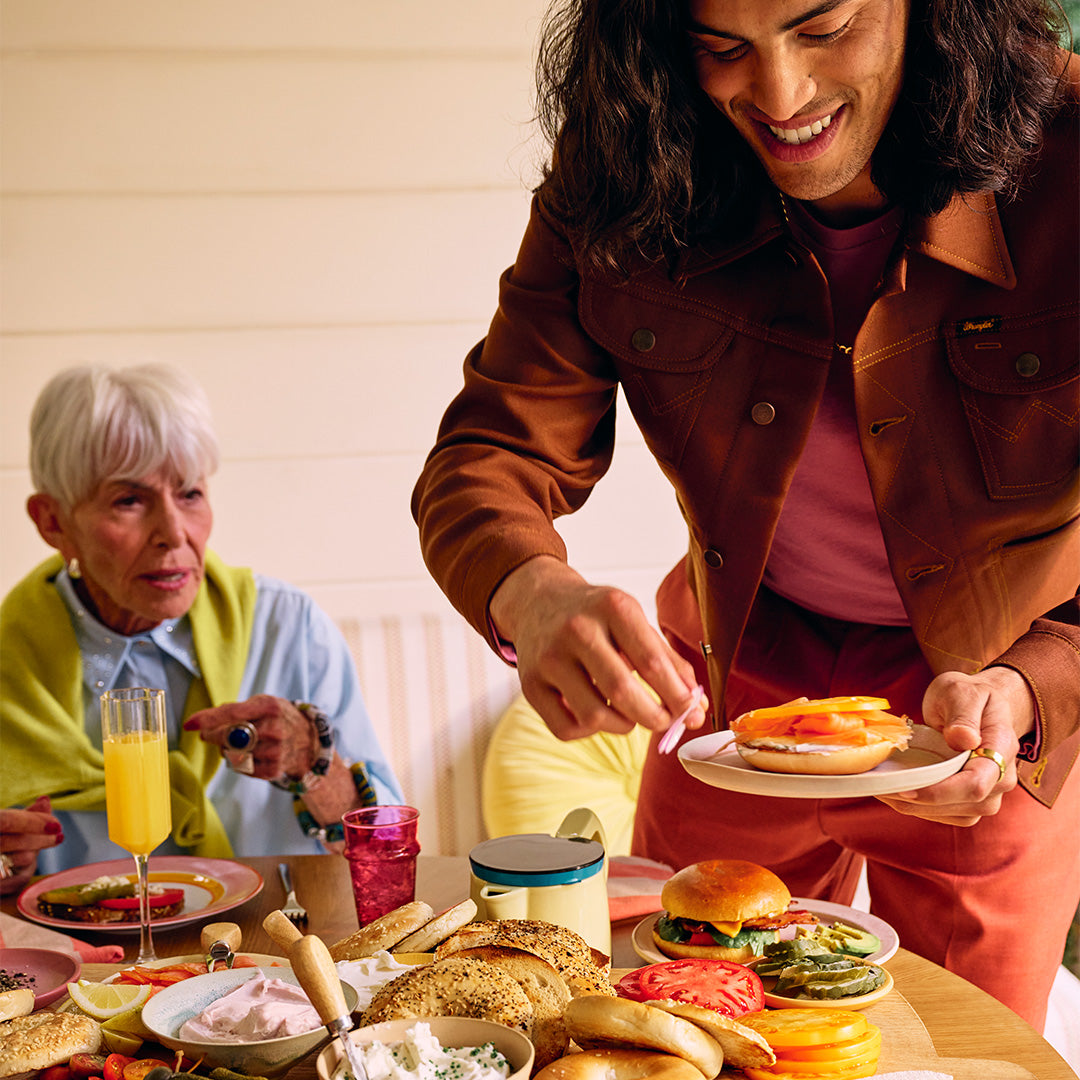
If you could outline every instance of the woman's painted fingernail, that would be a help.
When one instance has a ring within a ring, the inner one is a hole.
[[[50,821],[46,823],[44,830],[46,834],[62,834],[62,824],[58,821]]]

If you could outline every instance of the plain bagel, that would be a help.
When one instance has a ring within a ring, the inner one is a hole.
[[[430,905],[422,901],[412,901],[383,915],[330,947],[330,955],[334,961],[355,960],[371,956],[379,950],[390,950],[401,941],[422,927],[434,917],[434,912]]]
[[[470,923],[477,913],[477,904],[471,899],[466,899],[436,916],[394,946],[393,951],[402,953],[411,952],[427,952],[432,950],[448,937]]]
[[[568,1054],[550,1064],[535,1074],[534,1080],[703,1080],[703,1074],[686,1059],[672,1054],[628,1048],[603,1048]]]
[[[763,1036],[753,1029],[715,1011],[692,1003],[666,1000],[649,1000],[646,1005],[686,1019],[700,1026],[719,1043],[723,1052],[725,1066],[737,1068],[768,1068],[776,1062],[776,1055]]]
[[[575,998],[570,1001],[564,1013],[564,1020],[569,1037],[584,1049],[627,1047],[659,1051],[685,1058],[710,1080],[718,1075],[724,1062],[723,1050],[717,1040],[696,1024],[679,1016],[625,998],[591,995]]]

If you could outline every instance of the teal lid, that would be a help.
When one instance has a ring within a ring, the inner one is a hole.
[[[604,847],[600,842],[582,837],[557,837],[544,834],[522,834],[491,839],[481,843],[472,849],[469,857],[471,870],[478,879],[493,884],[518,887],[543,886],[570,884],[589,879],[602,871],[604,863]]]

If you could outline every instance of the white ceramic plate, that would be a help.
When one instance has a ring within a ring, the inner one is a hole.
[[[823,925],[829,926],[837,922],[874,934],[881,942],[881,948],[866,959],[871,963],[882,964],[891,959],[899,947],[899,939],[895,930],[885,921],[873,915],[844,905],[834,904],[826,901],[800,898],[792,898],[790,909],[806,910],[814,914]],[[649,963],[666,962],[673,959],[661,953],[655,946],[652,935],[652,927],[663,912],[657,912],[642,919],[635,928],[632,935],[632,943],[636,953]]]
[[[871,796],[914,790],[936,783],[960,770],[970,755],[969,751],[954,752],[936,730],[922,725],[916,725],[908,748],[894,753],[884,762],[868,772],[845,776],[772,773],[757,769],[740,756],[733,743],[734,737],[730,731],[717,732],[690,740],[679,747],[678,754],[681,764],[690,775],[714,787],[751,794],[797,798],[841,798]]]
[[[263,877],[252,868],[227,860],[180,856],[150,857],[149,864],[149,882],[168,888],[182,888],[185,894],[184,906],[177,915],[153,920],[153,929],[177,927],[229,911],[257,895],[263,887]],[[82,866],[47,876],[28,886],[19,896],[17,906],[21,915],[40,924],[69,931],[83,929],[99,933],[139,933],[139,921],[120,923],[84,923],[47,916],[38,909],[37,900],[41,893],[57,888],[88,883],[103,875],[123,875],[134,881],[134,861],[130,857]]]

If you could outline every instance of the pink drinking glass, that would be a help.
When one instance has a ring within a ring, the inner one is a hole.
[[[343,816],[346,858],[349,862],[351,879],[358,922],[360,927],[415,898],[416,857],[421,849],[416,837],[419,810],[409,806],[383,805],[350,811]]]

